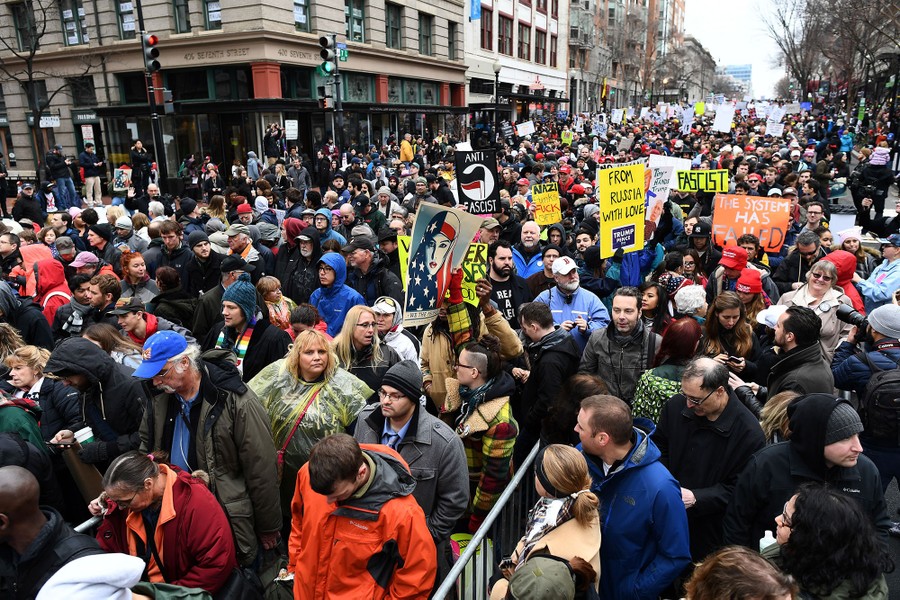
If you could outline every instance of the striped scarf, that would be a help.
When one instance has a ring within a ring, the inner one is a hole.
[[[257,321],[256,316],[249,322],[244,330],[236,337],[236,341],[232,342],[231,337],[225,333],[229,328],[223,327],[218,336],[215,348],[222,349],[231,350],[235,355],[237,359],[236,365],[240,372],[243,372],[242,364],[247,352],[254,328]]]

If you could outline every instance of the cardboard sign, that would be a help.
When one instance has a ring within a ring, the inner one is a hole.
[[[598,171],[598,195],[600,211],[600,249],[602,258],[610,258],[620,247],[625,253],[640,250],[644,247],[645,191],[645,177],[643,165],[635,165],[612,168]]]
[[[790,209],[791,203],[789,199],[759,197],[755,196],[718,194],[715,199],[712,230],[713,240],[716,245],[737,244],[736,240],[743,234],[749,233],[758,237],[764,252],[778,252],[783,245],[790,223]]]
[[[549,225],[561,222],[562,218],[558,188],[557,182],[555,182],[540,184],[534,184],[531,189],[533,206],[535,207],[535,220],[538,225]]]
[[[131,168],[127,167],[117,168],[114,171],[113,183],[112,185],[113,191],[118,192],[126,191],[130,184],[131,176]]]
[[[481,243],[470,243],[461,267],[463,271],[462,293],[464,301],[474,306],[478,305],[479,301],[475,291],[475,284],[479,279],[483,279],[487,277],[487,244]]]
[[[571,146],[574,139],[574,133],[569,130],[565,130],[561,132],[560,137],[562,144]]]
[[[438,308],[448,288],[452,272],[461,265],[468,252],[469,245],[482,223],[482,219],[472,214],[423,201],[417,211],[409,249],[408,277],[405,303],[404,324],[412,327],[431,323],[438,314]]]
[[[516,127],[516,134],[519,136],[524,136],[532,134],[535,132],[535,127],[534,122],[529,120],[525,122],[517,124]]]
[[[681,170],[676,172],[677,182],[677,189],[682,191],[693,192],[701,191],[723,193],[728,191],[728,170],[721,169],[719,170],[697,170],[687,171]]]
[[[674,169],[672,166],[658,166],[646,171],[651,173],[650,186],[647,192],[646,208],[647,218],[657,224],[663,213],[665,204],[668,200],[670,189],[670,181],[675,178],[672,177]]]
[[[468,212],[474,215],[500,212],[499,202],[500,198],[499,193],[500,187],[498,178],[496,153],[481,151],[455,151],[455,162],[459,199],[466,207]]]

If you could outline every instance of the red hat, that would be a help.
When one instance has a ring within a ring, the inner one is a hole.
[[[535,159],[537,160],[541,160],[545,157],[544,156],[542,153],[538,153],[535,155]]]
[[[739,246],[726,246],[722,252],[722,257],[719,262],[719,264],[727,268],[738,270],[742,270],[746,268],[748,260],[748,255],[746,250]]]
[[[570,194],[573,196],[585,196],[586,192],[585,188],[580,184],[574,184],[570,189]]]
[[[748,153],[753,152],[755,152],[756,149],[755,146],[751,145],[747,145],[744,149],[744,151]]]
[[[238,205],[237,210],[236,209],[237,214],[252,214],[252,208],[249,204],[245,203]]]
[[[523,178],[518,179],[517,184],[520,185],[529,185],[530,183],[528,179],[523,177]]]
[[[756,173],[752,173],[747,177],[747,181],[752,180],[762,181],[763,179],[760,175]]]
[[[563,173],[571,173],[571,167],[565,164],[561,166],[560,166],[558,170],[558,172]]]
[[[761,279],[761,273],[754,269],[744,268],[736,284],[736,291],[746,293],[762,293],[763,289]]]

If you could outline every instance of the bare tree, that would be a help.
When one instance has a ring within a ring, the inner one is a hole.
[[[790,79],[788,76],[784,76],[776,82],[775,86],[774,91],[776,98],[785,99],[790,98],[792,94],[792,90],[790,84]]]
[[[41,117],[59,93],[69,92],[70,82],[89,74],[104,60],[104,55],[96,53],[81,53],[81,62],[75,71],[61,72],[47,69],[38,54],[43,40],[57,32],[53,29],[61,25],[60,3],[55,0],[26,0],[18,4],[6,4],[14,12],[12,21],[6,24],[6,35],[0,34],[0,81],[16,82],[26,95],[29,114],[33,115],[33,126],[32,131],[35,151],[35,170],[47,150],[41,134]],[[46,83],[42,88],[38,82],[56,81],[62,84],[54,90],[46,90]]]
[[[799,82],[802,90],[806,89],[822,59],[822,44],[827,40],[825,19],[817,12],[818,5],[804,0],[780,0],[770,14],[763,19],[769,35],[778,46],[784,61],[793,78]]]

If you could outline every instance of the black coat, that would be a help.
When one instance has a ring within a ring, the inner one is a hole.
[[[820,344],[818,342],[806,348],[796,348],[786,354],[772,366],[767,381],[768,395],[769,399],[781,391],[794,391],[802,395],[813,393],[831,393],[834,388],[834,379],[830,366],[823,357]]]
[[[286,332],[272,325],[267,318],[263,317],[257,321],[250,339],[246,354],[242,363],[242,380],[248,382],[264,368],[272,363],[285,357],[292,340]],[[215,348],[218,337],[221,331],[225,329],[224,322],[220,321],[209,332],[203,342],[202,347],[204,351]]]
[[[521,404],[517,403],[513,405],[514,416],[519,420],[521,414],[520,431],[532,435],[535,442],[540,432],[541,425],[564,382],[577,372],[581,355],[581,349],[570,333],[561,334],[558,328],[539,342],[526,346],[530,365],[530,375],[521,392]]]
[[[182,286],[190,297],[197,298],[202,294],[216,287],[221,282],[221,265],[225,255],[211,250],[208,260],[202,262],[195,256],[191,257],[184,266],[184,277]]]
[[[661,452],[660,460],[684,488],[691,490],[696,498],[696,504],[687,510],[692,559],[700,560],[722,545],[722,523],[738,477],[752,456],[765,446],[764,435],[757,418],[730,392],[728,402],[722,414],[714,421],[698,416],[686,406],[686,402],[682,394],[676,394],[663,406],[658,424],[652,439]]]

